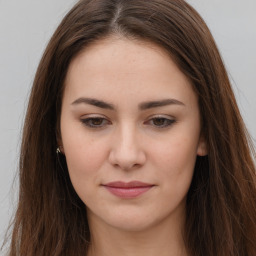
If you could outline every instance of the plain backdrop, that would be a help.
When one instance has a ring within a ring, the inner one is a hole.
[[[21,140],[21,133],[27,101],[37,66],[48,41],[51,35],[63,17],[76,1],[72,0],[0,0],[0,244],[2,243],[5,231],[8,225],[17,201],[18,181],[17,171],[19,148]],[[196,8],[205,20],[214,36],[227,68],[237,99],[241,112],[251,134],[255,141],[256,137],[256,41],[256,0],[188,0]],[[13,183],[16,174],[17,178]]]

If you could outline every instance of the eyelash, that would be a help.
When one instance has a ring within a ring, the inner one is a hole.
[[[147,121],[145,122],[147,123],[151,122],[154,124],[151,124],[155,127],[153,128],[159,128],[161,129],[169,127],[175,123],[176,121],[176,120],[168,118],[161,116],[157,116],[155,117],[154,117],[150,119]],[[158,121],[160,120],[163,121],[163,124],[159,125],[155,125],[154,122],[155,121],[159,120]]]
[[[81,119],[81,122],[86,126],[93,129],[99,129],[109,124],[111,124],[112,123],[105,118],[103,117],[88,117],[90,118]],[[177,121],[175,120],[160,116],[155,116],[157,117],[152,117],[152,118],[145,122],[145,124],[149,124],[153,126],[156,128],[161,129],[166,128],[172,125]],[[164,123],[160,125],[155,125],[154,122],[155,121],[159,120],[158,121],[162,120],[161,121]],[[99,125],[99,123],[95,125],[95,124],[92,123],[96,121],[101,123]]]
[[[95,129],[103,128],[104,126],[105,125],[109,124],[112,123],[105,118],[101,117],[88,117],[90,118],[81,119],[81,122],[86,126],[90,128]],[[91,123],[94,121],[100,121],[101,123],[101,124],[96,125]],[[102,126],[102,122],[105,122],[105,124],[104,124]]]

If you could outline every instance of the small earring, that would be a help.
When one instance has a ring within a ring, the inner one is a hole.
[[[61,153],[59,146],[56,150],[56,153],[59,154]]]

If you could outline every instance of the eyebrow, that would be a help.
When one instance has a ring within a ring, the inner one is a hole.
[[[103,109],[107,109],[114,110],[114,105],[113,105],[109,103],[107,103],[103,101],[91,98],[85,98],[81,97],[83,98],[79,98],[72,103],[72,105],[75,105],[83,103],[86,104],[92,105]]]
[[[144,110],[153,108],[166,106],[169,105],[177,105],[184,106],[186,105],[182,102],[175,99],[163,99],[165,100],[153,101],[146,102],[139,104],[139,108],[140,110]]]
[[[177,105],[184,106],[186,105],[182,102],[175,99],[164,99],[162,100],[152,101],[140,103],[139,106],[139,110],[145,110],[154,108],[161,107],[169,105]],[[113,104],[108,103],[101,100],[96,99],[92,98],[87,98],[81,97],[83,98],[79,98],[72,103],[72,105],[85,104],[93,105],[94,106],[104,109],[115,110],[115,108]]]

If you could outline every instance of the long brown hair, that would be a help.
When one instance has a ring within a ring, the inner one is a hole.
[[[71,60],[86,47],[96,41],[115,34],[125,37],[153,42],[166,50],[184,74],[189,78],[198,97],[202,121],[202,131],[208,145],[208,157],[198,157],[191,186],[187,198],[187,212],[184,239],[190,256],[256,256],[256,192],[255,151],[238,109],[225,68],[209,29],[196,11],[183,0],[80,0],[64,18],[51,39],[40,62],[33,84],[24,127],[20,158],[20,182],[19,203],[15,218],[9,256],[34,256],[85,255],[90,239],[90,234],[86,216],[85,206],[75,192],[70,181],[64,155],[56,155],[61,104],[65,78]]]

